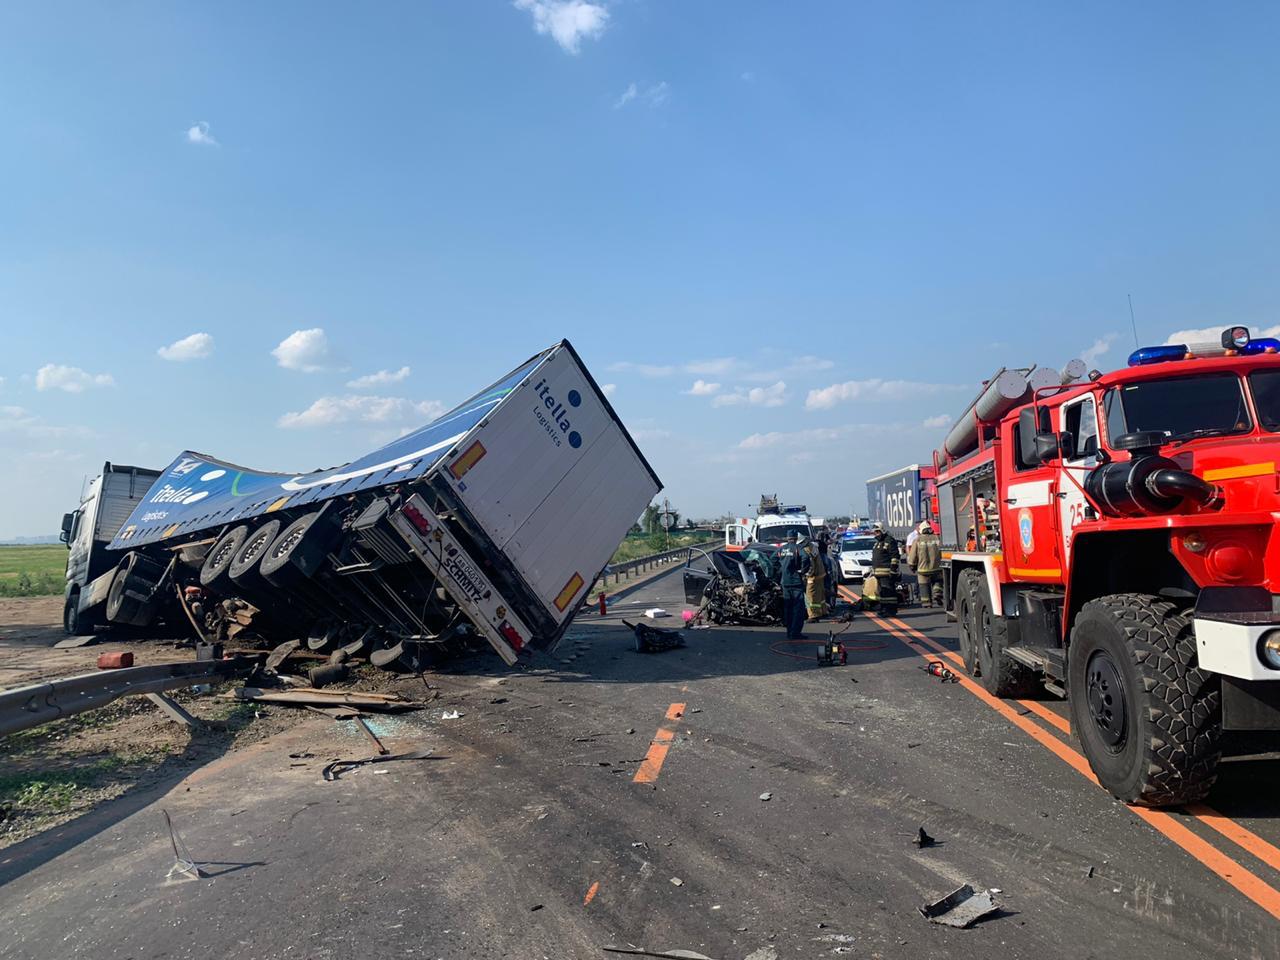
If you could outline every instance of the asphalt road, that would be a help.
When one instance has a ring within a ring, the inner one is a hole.
[[[843,635],[855,648],[846,667],[818,667],[808,646],[783,646],[778,628],[690,630],[686,649],[639,655],[619,618],[655,605],[682,610],[678,570],[624,598],[607,617],[584,613],[557,656],[511,672],[493,658],[432,681],[443,693],[433,710],[375,724],[394,751],[430,749],[433,758],[361,768],[330,784],[319,776],[327,758],[368,756],[367,745],[351,726],[316,718],[277,738],[220,759],[153,800],[100,811],[97,820],[0,857],[0,957],[401,957],[456,958],[604,957],[603,945],[698,951],[712,958],[861,957],[1276,958],[1280,951],[1280,760],[1234,760],[1203,811],[1140,815],[1113,800],[1081,773],[1056,704],[990,703],[963,683],[940,683],[920,668],[937,652],[911,630],[948,648],[952,631],[938,614],[906,609],[898,623],[860,617]],[[996,889],[1001,912],[965,931],[929,924],[916,908],[964,883]],[[199,881],[165,879],[173,858],[159,809],[167,809],[191,852],[213,876]],[[939,843],[920,850],[910,841],[922,825]]]

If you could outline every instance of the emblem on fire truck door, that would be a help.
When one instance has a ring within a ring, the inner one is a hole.
[[[1024,554],[1030,554],[1034,547],[1034,526],[1033,515],[1030,509],[1024,507],[1018,513],[1018,531],[1020,541]]]

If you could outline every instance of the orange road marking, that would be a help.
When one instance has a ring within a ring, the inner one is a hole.
[[[1240,824],[1204,804],[1192,804],[1187,807],[1188,812],[1205,824],[1231,840],[1257,858],[1275,869],[1280,870],[1280,850]]]
[[[633,783],[651,783],[656,781],[671,745],[674,741],[675,731],[665,726],[658,728],[645,757],[633,777]],[[665,719],[669,721],[679,720],[684,714],[685,703],[672,703],[666,711]]]
[[[1276,918],[1280,920],[1280,892],[1249,870],[1191,831],[1173,816],[1160,810],[1128,805],[1129,810],[1197,860],[1209,870]],[[956,674],[960,684],[1090,781],[1096,784],[1097,780],[1083,755],[1051,733],[1015,711],[1003,701],[991,695],[966,675]],[[1225,818],[1197,816],[1206,824],[1254,853],[1249,844],[1269,857],[1268,844],[1231,820],[1229,827],[1222,823]],[[914,648],[907,633],[939,649],[938,645],[919,631],[902,624],[902,629],[869,611],[869,618],[896,638],[908,641],[906,646],[927,661],[931,656]],[[1206,815],[1214,812],[1205,807]],[[1267,857],[1259,857],[1269,863]]]
[[[600,885],[599,880],[591,884],[585,896],[583,903],[584,907],[590,904],[598,891]]]

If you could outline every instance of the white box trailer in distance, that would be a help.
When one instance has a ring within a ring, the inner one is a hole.
[[[253,631],[269,636],[306,635],[332,639],[308,644],[317,650],[373,630],[381,647],[436,641],[463,614],[509,664],[526,648],[551,649],[558,642],[596,577],[661,483],[572,347],[562,340],[429,425],[343,467],[298,476],[252,472],[187,450],[168,467],[109,547],[124,552],[106,615],[116,621],[140,625],[163,615],[180,624],[184,599],[200,591],[199,614],[206,619],[229,598],[241,598],[262,614]]]

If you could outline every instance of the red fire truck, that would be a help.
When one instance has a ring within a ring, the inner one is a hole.
[[[1185,803],[1202,797],[1213,784],[1224,745],[1239,732],[1280,732],[1280,340],[1251,338],[1246,328],[1224,330],[1220,345],[1161,345],[1135,350],[1126,368],[1105,375],[1074,360],[1063,372],[1042,369],[1000,370],[990,379],[936,452],[938,517],[944,544],[946,601],[956,617],[964,665],[994,696],[1025,697],[1044,689],[1069,700],[1072,726],[1099,781],[1120,800],[1156,805]]]

